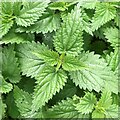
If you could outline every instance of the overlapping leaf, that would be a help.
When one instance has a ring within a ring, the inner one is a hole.
[[[116,14],[116,9],[111,3],[107,2],[103,2],[96,5],[96,7],[94,17],[93,16],[91,27],[92,25],[92,30],[95,31],[96,30],[104,24],[111,20],[115,18]]]
[[[76,104],[76,103],[73,99],[69,98],[66,100],[64,100],[59,103],[57,104],[59,105],[56,105],[51,108],[47,111],[47,117],[50,118],[67,118],[72,119],[79,118],[84,119],[89,117],[89,115],[83,115],[76,110],[74,104]]]
[[[52,12],[48,12],[44,13],[41,19],[36,22],[34,22],[36,23],[28,27],[20,27],[16,30],[19,32],[28,32],[26,33],[31,32],[32,33],[36,32],[37,33],[41,33],[41,32],[45,34],[46,33],[50,32],[55,31],[59,28],[60,24],[60,18],[59,14],[56,14]]]
[[[73,72],[70,73],[70,75],[76,85],[79,85],[80,88],[87,89],[91,91],[94,89],[94,90],[98,92],[102,90],[102,89],[106,87],[107,88],[111,91],[115,93],[119,92],[118,91],[118,84],[117,77],[114,73],[108,65],[107,67],[107,64],[103,58],[99,58],[101,57],[98,55],[94,55],[94,54],[92,51],[91,53],[87,52],[82,52],[84,53],[81,53],[79,57],[81,59],[79,60],[83,62],[87,65],[86,69],[81,70]],[[112,86],[110,89],[109,86]]]
[[[41,59],[34,54],[32,53],[38,53],[38,54],[42,52],[43,51],[47,50],[47,47],[43,46],[45,45],[42,45],[39,43],[32,42],[32,43],[21,44],[17,46],[17,54],[19,58],[20,67],[23,75],[34,77],[39,74],[40,74],[40,73],[45,66],[45,63],[43,59]]]
[[[38,20],[41,15],[42,17],[42,13],[46,10],[44,9],[49,5],[47,4],[51,1],[47,0],[46,1],[42,0],[37,0],[39,1],[31,2],[23,2],[23,8],[20,10],[19,14],[16,18],[16,22],[18,25],[25,26],[26,27],[32,25],[30,24],[34,24],[34,22]]]
[[[61,91],[59,90],[62,89],[65,84],[67,77],[66,73],[62,70],[55,71],[57,70],[53,67],[49,66],[46,67],[45,67],[43,71],[36,77],[37,81],[36,84],[37,84],[35,88],[33,98],[34,98],[32,106],[33,110],[37,110],[44,105],[45,105],[46,102],[48,102],[48,100],[52,98],[54,94],[55,96],[56,92],[57,92]]]
[[[16,83],[19,82],[21,78],[20,73],[20,71],[18,67],[18,60],[15,56],[15,54],[14,47],[11,45],[7,46],[9,47],[5,47],[3,48],[2,61],[2,71],[3,77],[6,79],[10,79],[8,80],[12,83]]]
[[[76,109],[83,114],[87,114],[91,113],[97,101],[96,97],[91,93],[86,93],[84,97],[82,99],[81,97],[80,103],[76,104]]]
[[[76,6],[74,10],[72,10],[72,12],[67,15],[69,16],[66,16],[61,27],[56,33],[55,37],[54,38],[54,44],[55,48],[59,53],[63,53],[64,52],[68,54],[72,54],[76,55],[82,48],[81,48],[83,44],[82,35],[82,24],[81,11],[79,7],[80,6]]]

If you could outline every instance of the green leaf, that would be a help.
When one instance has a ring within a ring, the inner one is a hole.
[[[16,33],[14,28],[10,30],[7,35],[6,35],[1,39],[0,44],[6,43],[5,44],[11,43],[11,44],[15,43],[19,44],[20,43],[24,43],[29,41],[33,41],[34,39],[34,35],[29,33],[30,34],[23,33],[19,34],[21,33]]]
[[[91,27],[92,31],[93,31],[97,30],[97,29],[109,21],[115,18],[116,14],[116,8],[109,2],[103,2],[98,4],[97,3],[94,16],[92,20],[92,25],[91,23],[92,29]]]
[[[105,58],[108,64],[111,68],[114,72],[117,68],[119,63],[119,58],[118,60],[119,53],[118,55],[119,49],[117,48],[113,51],[115,52],[111,52],[110,55],[108,53]]]
[[[24,32],[28,33],[31,32],[32,33],[36,32],[37,33],[41,33],[42,32],[44,34],[49,32],[52,33],[50,32],[55,31],[59,28],[60,24],[60,17],[58,14],[50,13],[46,13],[48,12],[44,13],[41,19],[39,20],[34,24],[28,27],[19,27],[17,30],[17,32]]]
[[[105,89],[102,93],[102,95],[98,103],[97,104],[98,107],[103,107],[105,109],[109,108],[112,103],[112,101],[111,92],[110,92],[106,90]]]
[[[119,116],[118,111],[118,106],[115,104],[111,105],[107,110],[106,108],[106,114],[105,112],[106,118],[113,118],[111,119],[115,118],[114,119],[118,118],[118,114]]]
[[[5,114],[6,110],[5,110],[7,106],[6,106],[5,102],[4,104],[1,98],[1,95],[0,97],[0,119],[2,120],[5,116]]]
[[[40,73],[45,66],[45,64],[44,60],[43,60],[39,58],[35,55],[34,56],[33,51],[34,53],[38,53],[38,54],[42,52],[43,51],[47,50],[48,48],[46,46],[42,45],[39,43],[32,42],[32,43],[21,44],[17,45],[17,54],[19,58],[20,67],[23,75],[34,77],[39,74],[40,74]]]
[[[10,28],[11,28],[13,24],[13,20],[9,20],[8,18],[4,19],[6,18],[2,18],[2,20],[0,22],[0,39],[6,34],[7,34]],[[1,16],[0,15],[0,17],[1,17]]]
[[[0,11],[3,16],[3,14],[12,15],[13,13],[13,2],[10,0],[11,1],[1,0],[0,7],[1,8]]]
[[[46,66],[44,69],[36,78],[37,79],[36,84],[37,84],[34,91],[33,96],[34,99],[32,103],[33,103],[32,106],[33,110],[37,110],[44,105],[45,105],[46,102],[48,102],[48,100],[52,98],[54,94],[55,96],[56,92],[59,92],[61,88],[62,90],[63,88],[63,87],[65,84],[67,78],[66,73],[62,70],[58,70],[57,72],[55,68],[50,66]]]
[[[62,25],[58,31],[57,31],[55,36],[54,37],[54,45],[56,50],[60,53],[64,53],[76,55],[82,48],[81,48],[83,44],[82,33],[82,27],[81,29],[82,24],[81,11],[79,7],[80,6],[76,6],[74,10],[73,9],[71,13],[68,13],[68,16],[66,17],[65,18]]]
[[[35,23],[44,12],[46,7],[47,7],[49,2],[51,1],[47,0],[44,2],[44,0],[38,0],[34,2],[23,2],[23,7],[20,11],[18,16],[16,16],[16,22],[18,25],[25,26],[25,27],[30,26],[30,25]]]
[[[49,109],[48,110],[46,114],[47,118],[67,118],[71,119],[76,118],[83,118],[84,119],[89,117],[89,115],[83,115],[76,110],[74,104],[76,104],[76,103],[73,99],[69,98],[66,99],[68,100],[62,100],[61,102]]]
[[[81,62],[77,59],[78,58],[71,55],[68,55],[64,57],[63,60],[62,66],[64,70],[69,71],[75,71],[80,69],[84,69],[85,68],[85,64]]]
[[[20,71],[18,67],[18,60],[15,56],[15,54],[14,47],[11,45],[7,46],[9,47],[5,47],[3,48],[2,61],[2,71],[3,77],[6,79],[10,79],[8,80],[12,83],[16,83],[19,82],[21,78],[20,73]]]
[[[99,118],[104,118],[105,117],[104,113],[98,110],[94,110],[92,114],[92,118],[94,119]]]
[[[109,41],[107,42],[110,42],[112,47],[115,48],[119,46],[120,42],[120,36],[118,35],[120,31],[120,30],[117,29],[119,28],[113,27],[115,28],[111,27],[110,28],[106,28],[104,31],[105,38]]]
[[[2,75],[0,73],[0,93],[5,93],[5,94],[10,92],[11,91],[13,87],[12,84],[9,83],[5,81]]]
[[[84,63],[87,67],[85,69],[77,71],[71,72],[70,71],[70,75],[73,80],[73,82],[77,85],[75,86],[79,85],[80,88],[87,89],[90,91],[94,90],[98,92],[102,90],[104,88],[109,88],[107,89],[117,94],[118,92],[118,84],[117,77],[114,73],[108,65],[107,67],[107,64],[103,58],[101,58],[99,57],[101,56],[96,54],[96,55],[92,52],[88,53],[90,52],[84,52],[79,55],[79,57],[80,61]],[[108,86],[112,86],[111,88]]]
[[[57,2],[59,1],[51,3],[48,7],[49,8],[52,10],[54,10],[65,11],[67,8],[65,2]]]
[[[9,93],[6,98],[7,110],[8,115],[13,118],[17,118],[21,115],[20,114],[16,105],[15,102],[13,94],[13,91]]]
[[[48,50],[44,50],[46,51],[41,51],[39,54],[34,52],[32,53],[35,55],[39,58],[42,59],[47,63],[52,66],[56,65],[58,62],[59,58],[59,54],[56,52]]]
[[[16,86],[14,86],[14,90],[13,93],[14,91],[14,96],[15,102],[18,108],[18,112],[19,111],[21,116],[24,117],[26,117],[29,111],[31,111],[32,100],[32,96],[28,93],[22,90]]]
[[[93,108],[94,108],[97,101],[96,97],[92,94],[94,93],[88,93],[90,92],[86,93],[84,97],[82,99],[81,97],[80,103],[76,104],[76,110],[77,110],[83,114],[87,114],[92,112]]]

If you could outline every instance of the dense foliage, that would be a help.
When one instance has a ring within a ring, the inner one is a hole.
[[[42,119],[51,118],[83,118],[81,119],[87,118],[91,119],[98,118],[118,118],[119,98],[118,80],[119,58],[118,60],[119,54],[120,38],[119,34],[120,26],[120,0],[112,2],[101,2],[97,0],[91,1],[87,0],[87,1],[82,0],[70,2],[53,2],[49,0],[40,0],[32,2],[23,0],[19,1],[16,0],[9,2],[2,0],[0,4],[0,16],[1,20],[0,29],[0,42],[1,46],[0,59],[0,111],[0,119],[6,118],[7,120],[17,118],[44,118]]]

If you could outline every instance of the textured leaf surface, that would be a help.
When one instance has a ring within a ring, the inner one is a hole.
[[[48,50],[44,50],[46,51],[42,51],[38,54],[39,53],[32,53],[35,55],[39,58],[42,59],[47,63],[52,66],[56,65],[59,59],[59,54],[56,52]]]
[[[15,102],[22,117],[25,116],[23,117],[27,116],[28,112],[31,111],[30,106],[31,108],[32,100],[32,96],[28,93],[24,91],[16,86],[14,88],[14,96]]]
[[[33,23],[39,19],[39,18],[45,10],[45,9],[50,1],[49,0],[43,1],[45,0],[38,0],[34,2],[23,2],[23,7],[20,11],[19,14],[16,19],[16,23],[19,25],[24,26],[26,27],[32,25],[30,24],[35,24]]]
[[[0,93],[7,93],[11,91],[13,87],[12,84],[9,83],[5,81],[2,75],[0,73]]]
[[[2,71],[3,77],[6,79],[10,79],[8,80],[12,83],[16,83],[19,82],[21,78],[20,73],[20,71],[18,67],[18,60],[15,56],[15,53],[14,48],[11,44],[10,46],[6,47],[3,48],[2,61]]]
[[[73,99],[69,98],[66,100],[64,100],[59,103],[57,104],[59,105],[56,105],[51,108],[47,111],[47,117],[50,118],[70,118],[68,119],[79,118],[79,119],[82,118],[80,119],[84,118],[84,119],[89,117],[87,115],[83,115],[76,110],[74,104],[76,103]]]
[[[75,71],[80,69],[84,69],[85,68],[85,64],[81,62],[76,58],[74,56],[68,55],[64,57],[62,66],[64,70],[69,71]]]
[[[94,55],[94,54],[92,51],[91,53],[87,52],[85,53],[81,53],[80,57],[79,55],[80,61],[84,62],[87,66],[86,69],[73,72],[70,73],[71,78],[72,78],[74,83],[77,85],[79,85],[80,88],[87,89],[90,91],[94,90],[93,89],[98,92],[104,88],[107,87],[105,88],[111,89],[109,90],[115,93],[119,92],[118,91],[118,86],[117,75],[116,77],[114,73],[108,65],[107,67],[107,64],[103,58],[102,57],[101,59],[99,55]],[[112,86],[111,88],[108,86]]]
[[[3,119],[5,117],[6,107],[7,107],[5,103],[4,104],[1,98],[1,95],[0,97],[0,119]]]
[[[45,67],[43,71],[36,77],[37,81],[36,84],[37,84],[35,88],[33,98],[34,98],[32,108],[34,109],[32,110],[37,110],[44,105],[45,105],[46,102],[48,102],[48,100],[52,98],[54,94],[55,96],[56,92],[57,92],[61,91],[59,90],[62,89],[65,84],[67,78],[66,73],[62,70],[56,71],[56,69],[54,67],[48,66],[46,67]]]
[[[80,103],[76,104],[76,109],[83,114],[86,114],[91,113],[93,109],[95,104],[96,104],[97,100],[95,96],[94,97],[93,93],[86,93],[84,97],[82,99],[81,97]]]
[[[40,33],[42,32],[44,34],[50,32],[55,31],[59,28],[60,24],[60,16],[57,14],[51,13],[53,12],[49,13],[45,12],[47,13],[44,13],[41,19],[39,20],[34,24],[26,28],[27,27],[20,27],[16,30],[19,32],[26,32],[29,33],[27,32],[35,33],[33,32]]]
[[[105,29],[104,36],[105,34],[105,38],[107,38],[108,42],[110,42],[112,47],[115,48],[119,46],[120,42],[120,36],[118,34],[120,33],[120,29],[119,31],[115,26],[114,28],[112,27]]]
[[[96,104],[100,107],[103,107],[105,109],[109,108],[112,103],[112,101],[111,92],[105,90],[105,91],[102,92],[102,95],[98,103]]]
[[[11,44],[15,43],[19,44],[20,43],[24,43],[29,41],[33,41],[34,39],[34,35],[29,33],[30,34],[23,33],[19,34],[21,33],[17,33],[16,34],[15,29],[11,29],[8,33],[8,34],[3,37],[0,42],[0,44],[6,43],[4,44],[13,43]]]
[[[92,22],[91,27],[92,25],[92,30],[95,31],[96,30],[104,24],[113,19],[114,19],[114,18],[116,15],[116,9],[111,3],[107,2],[103,2],[98,4],[97,3],[94,16]]]
[[[40,73],[45,66],[45,62],[41,59],[37,57],[37,56],[32,53],[35,52],[33,53],[38,53],[38,54],[42,51],[43,51],[47,50],[47,46],[46,48],[43,44],[42,46],[40,43],[31,42],[33,43],[29,43],[17,45],[17,54],[19,58],[20,67],[23,75],[34,77]]]
[[[81,15],[81,11],[79,7],[77,6],[76,5],[75,10],[71,10],[73,11],[66,17],[65,18],[61,27],[56,33],[55,37],[54,38],[54,45],[56,50],[61,53],[64,52],[68,54],[70,53],[72,54],[76,54],[83,48],[81,48],[83,44],[82,41],[83,41],[82,38],[82,31],[81,24],[82,26],[81,20],[82,22]]]

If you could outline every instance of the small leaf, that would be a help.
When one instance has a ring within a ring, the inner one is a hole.
[[[86,93],[84,97],[82,99],[81,97],[80,103],[76,104],[76,110],[77,110],[83,114],[87,114],[92,112],[93,108],[94,108],[97,101],[96,97],[92,94],[94,93]]]
[[[92,116],[93,120],[97,118],[105,118],[105,117],[104,113],[98,110],[94,110],[92,114]]]
[[[75,57],[71,55],[68,55],[64,57],[63,60],[62,66],[64,70],[69,71],[74,71],[78,70],[83,69],[85,68],[85,64],[81,62],[77,59],[77,56],[75,59]]]
[[[9,83],[5,81],[1,74],[0,75],[0,93],[5,93],[5,94],[10,92],[11,91],[13,87],[12,84]]]
[[[18,60],[15,56],[15,54],[14,47],[11,45],[10,44],[7,48],[7,46],[3,48],[2,61],[2,71],[3,77],[6,79],[10,79],[8,80],[12,83],[16,83],[19,82],[21,78],[20,73],[20,71],[18,65]]]

